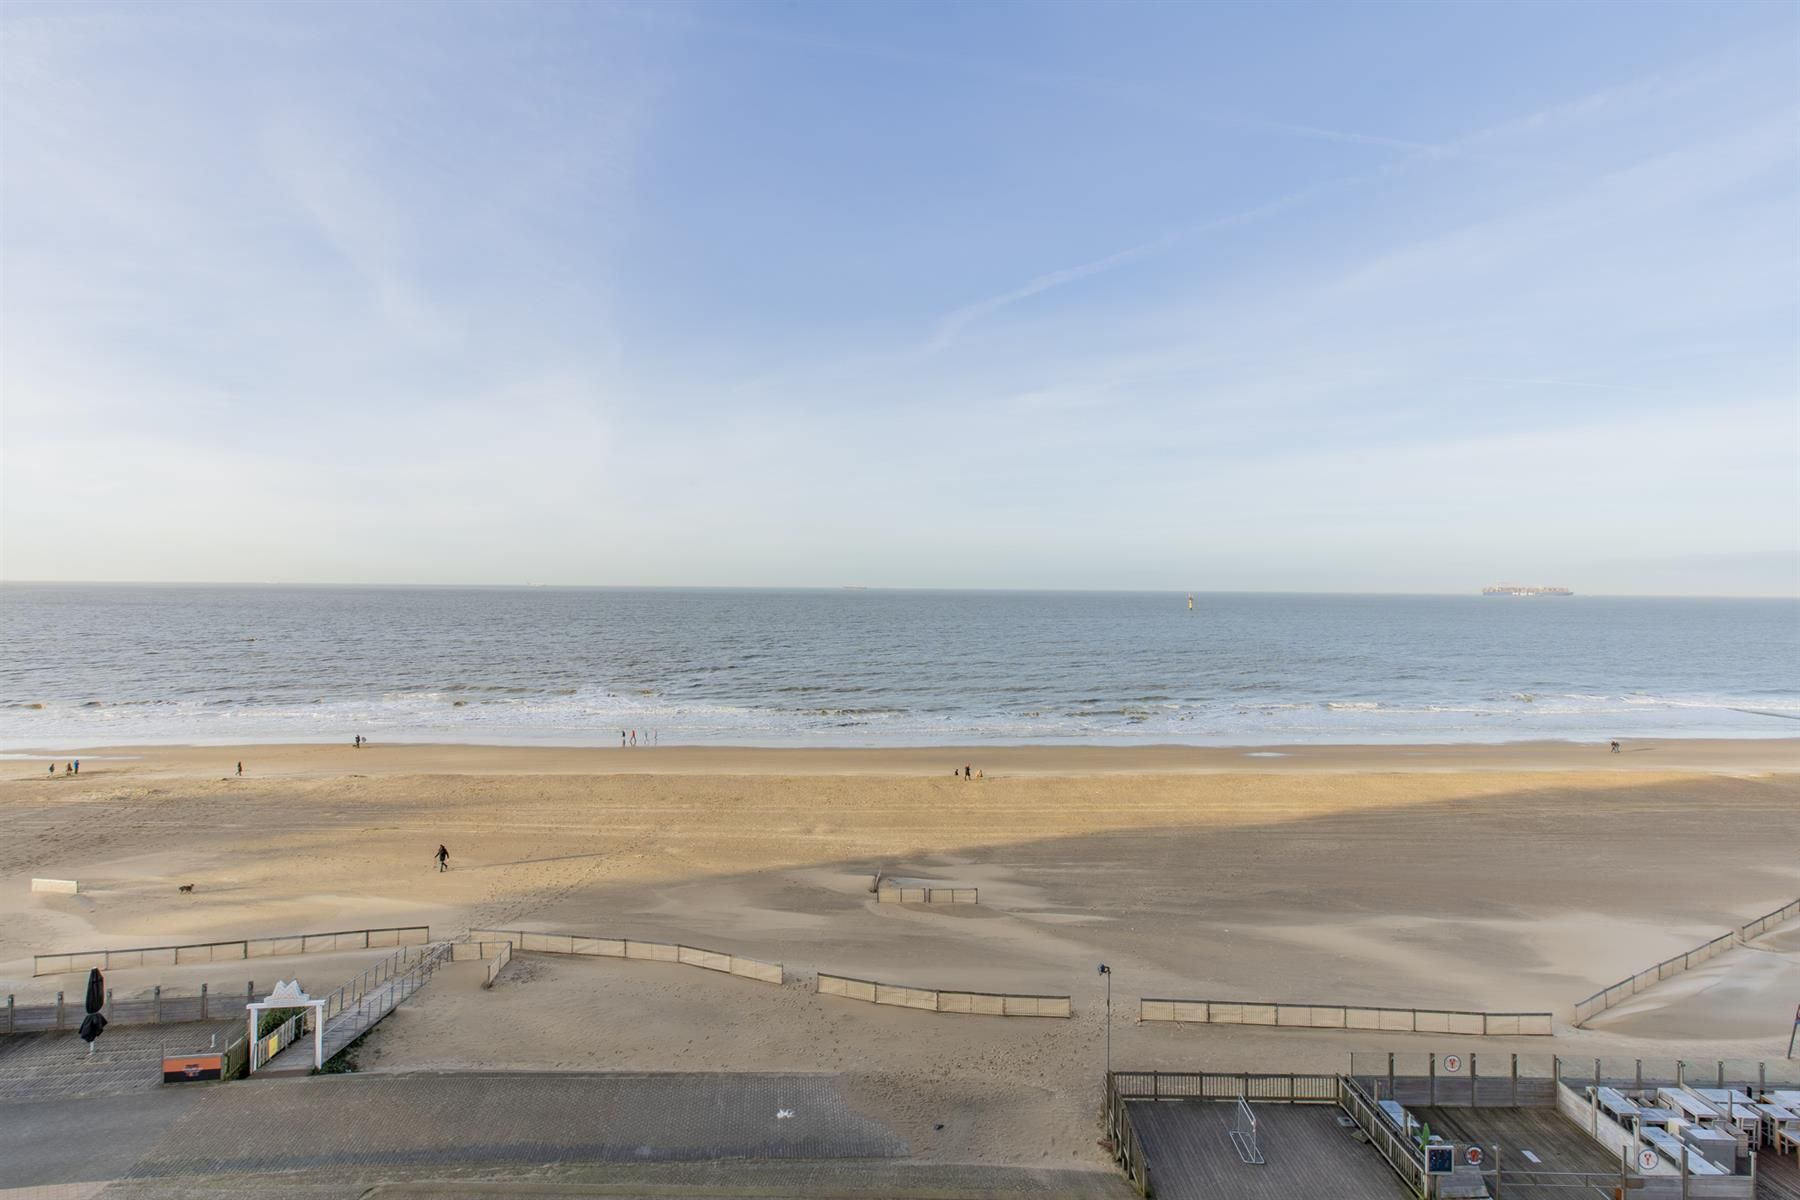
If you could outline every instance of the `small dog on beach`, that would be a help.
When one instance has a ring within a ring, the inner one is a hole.
[[[191,883],[182,885],[177,888],[180,893],[191,893],[194,891],[195,885]]]

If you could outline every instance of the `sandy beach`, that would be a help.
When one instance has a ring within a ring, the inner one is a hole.
[[[48,776],[42,758],[0,763],[0,988],[26,1003],[80,984],[76,977],[31,978],[31,954],[409,923],[449,937],[471,927],[544,929],[691,943],[785,963],[789,982],[779,987],[661,964],[523,955],[488,992],[476,964],[457,965],[380,1027],[363,1048],[362,1069],[489,1068],[829,1071],[847,1076],[871,1111],[897,1122],[924,1155],[951,1160],[1105,1165],[1093,1124],[1105,1026],[1100,961],[1114,968],[1113,1061],[1134,1067],[1338,1068],[1348,1049],[1470,1049],[1468,1038],[1136,1024],[1139,996],[1558,1011],[1556,1038],[1481,1038],[1480,1053],[1779,1059],[1785,1046],[1800,953],[1792,926],[1575,1030],[1565,1026],[1574,999],[1800,896],[1800,741],[1741,741],[1573,745],[1094,749],[1090,747],[881,750],[561,749],[375,745],[101,749],[83,752],[80,777]],[[1073,995],[1074,1020],[999,1019],[893,1010],[812,994],[817,970],[922,986]],[[362,968],[355,954],[113,973],[114,988],[233,989],[280,974],[325,991]],[[869,888],[875,875],[980,888],[979,905],[879,905]],[[33,894],[31,876],[80,879],[81,895]],[[440,841],[452,852],[447,874],[430,861]],[[951,778],[967,762],[985,778]]]

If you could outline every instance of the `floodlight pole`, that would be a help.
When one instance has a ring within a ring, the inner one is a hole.
[[[1109,966],[1103,963],[1098,966],[1098,972],[1106,978],[1105,1056],[1105,1067],[1107,1078],[1111,1075],[1110,1056],[1111,1011],[1111,994],[1112,972]]]

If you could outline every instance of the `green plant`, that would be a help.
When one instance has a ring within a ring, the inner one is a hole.
[[[257,1037],[260,1038],[268,1036],[288,1020],[305,1012],[305,1008],[295,1007],[296,1008],[269,1009],[262,1012],[258,1025]]]
[[[315,1074],[337,1074],[354,1073],[359,1070],[358,1052],[368,1034],[365,1032],[332,1057]]]

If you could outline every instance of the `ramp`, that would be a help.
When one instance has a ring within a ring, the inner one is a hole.
[[[417,961],[344,1005],[342,1009],[327,1017],[323,1035],[323,1061],[327,1062],[363,1035],[429,982],[438,966],[451,960],[452,943],[443,942],[429,946]],[[313,1068],[313,1039],[308,1035],[296,1040],[254,1071],[256,1078],[311,1074]]]

